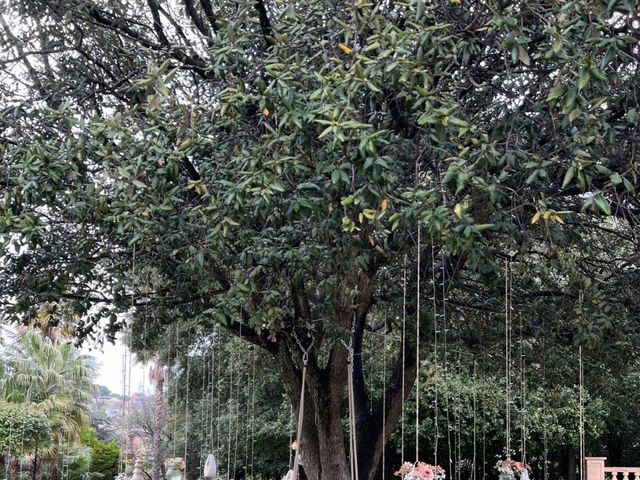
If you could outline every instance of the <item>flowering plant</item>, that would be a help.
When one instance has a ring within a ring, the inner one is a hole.
[[[185,468],[185,462],[183,458],[179,457],[174,457],[176,458],[169,458],[165,460],[164,464],[165,468],[170,469],[184,470]]]
[[[519,477],[521,478],[523,473],[530,470],[529,466],[521,462],[519,462],[509,459],[505,460],[501,460],[496,463],[496,468],[501,476]]]
[[[115,478],[114,476],[114,480],[129,480],[129,478],[126,474],[125,472],[120,472]]]
[[[446,476],[444,469],[440,466],[427,464],[423,462],[418,462],[415,464],[406,461],[394,475],[399,476],[404,480],[445,480]]]

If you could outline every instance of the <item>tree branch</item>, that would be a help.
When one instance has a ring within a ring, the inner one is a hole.
[[[265,4],[265,0],[256,0],[256,8],[259,14],[259,20],[262,33],[266,43],[269,47],[274,45],[274,41],[272,37],[272,27],[267,11]]]
[[[190,18],[193,23],[200,33],[206,37],[210,37],[210,31],[204,23],[196,10],[194,5],[191,0],[183,0],[183,4],[185,8],[186,13]]]
[[[129,27],[119,20],[110,18],[108,14],[95,6],[91,6],[86,12],[91,19],[98,25],[112,30],[123,35],[144,47],[156,51],[161,51],[193,70],[204,79],[209,77],[206,67],[206,62],[199,57],[187,55],[183,49],[179,48],[169,48],[165,45],[159,44],[151,41],[143,35]]]
[[[163,29],[159,12],[159,5],[157,0],[147,0],[147,4],[149,7],[153,20],[153,27],[157,37],[160,43],[166,47],[170,47],[170,43]]]
[[[217,20],[213,11],[212,4],[210,0],[200,0],[200,3],[207,19],[213,31],[216,32],[218,31]]]

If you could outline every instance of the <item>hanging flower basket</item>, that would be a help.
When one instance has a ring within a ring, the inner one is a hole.
[[[529,473],[530,467],[522,462],[519,462],[509,459],[497,461],[496,468],[499,474],[500,480],[512,480],[516,479],[523,480],[529,480]]]
[[[165,468],[165,476],[166,480],[184,480],[185,462],[183,458],[179,457],[171,458],[165,460],[164,464]]]
[[[446,480],[446,475],[444,470],[441,466],[427,464],[423,462],[418,462],[415,464],[406,461],[394,475],[399,476],[404,480]]]

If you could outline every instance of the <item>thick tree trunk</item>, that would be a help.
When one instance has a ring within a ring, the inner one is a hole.
[[[616,433],[611,433],[606,436],[606,442],[608,461],[610,465],[623,465],[623,457],[622,453],[623,451],[623,447],[621,437],[617,432],[621,430],[620,426],[616,425],[616,426],[610,428],[609,432],[614,432]]]
[[[576,460],[575,449],[572,445],[567,448],[567,480],[576,480]]]
[[[38,452],[37,445],[36,446],[36,447],[33,459],[32,468],[32,480],[36,480],[39,462]]]
[[[304,331],[305,338],[299,338],[295,327],[278,333],[276,340],[262,338],[255,332],[247,332],[232,325],[228,329],[239,335],[244,332],[243,338],[263,347],[273,355],[282,381],[296,412],[299,413],[303,357],[301,349],[308,350],[307,378],[302,433],[300,448],[304,472],[309,480],[347,480],[351,478],[350,463],[343,421],[347,416],[346,390],[349,370],[349,355],[346,347],[336,342],[332,345],[326,364],[322,366],[317,354],[321,349],[325,333],[321,325],[312,332]],[[384,397],[371,401],[366,386],[362,361],[363,336],[367,325],[367,316],[373,302],[376,266],[372,265],[370,270],[343,278],[335,299],[332,324],[350,333],[350,347],[353,352],[353,379],[359,479],[374,480],[388,438],[398,423],[402,410],[402,392],[409,397],[417,375],[415,336],[408,335],[404,356],[401,351],[391,364]],[[305,287],[299,279],[292,279],[290,286],[295,315],[287,322],[294,326],[301,320],[311,323],[311,315]],[[454,278],[456,271],[465,262],[459,261],[456,266],[437,274],[436,281],[437,288]],[[414,301],[407,305],[407,318],[415,318],[416,306]],[[431,274],[428,266],[414,274],[429,279]],[[419,341],[424,342],[432,329],[425,327]],[[386,402],[385,419],[381,417]],[[249,318],[249,313],[243,312],[244,317]]]
[[[311,355],[307,371],[307,378],[302,437],[300,446],[304,471],[309,480],[350,480],[350,463],[348,455],[348,440],[345,436],[342,419],[346,417],[346,390],[349,366],[347,350],[343,345],[334,347],[324,368],[319,368]],[[364,388],[358,389],[358,385],[364,385],[364,381],[361,363],[354,362],[354,380],[356,392],[356,420],[359,479],[372,480],[376,474],[386,442],[399,419],[402,407],[402,371],[404,370],[404,385],[407,396],[415,381],[415,349],[407,344],[404,363],[401,356],[397,358],[387,387],[386,396],[385,439],[382,434],[382,399],[377,400],[372,413],[369,408],[369,401]],[[302,365],[292,363],[291,350],[282,344],[274,355],[283,373],[283,382],[290,396],[297,414],[299,410]],[[359,342],[353,342],[356,348]]]
[[[165,407],[164,402],[164,374],[162,365],[157,361],[152,370],[152,378],[155,382],[154,414],[153,441],[153,461],[152,480],[160,480],[164,477],[162,471],[165,453],[164,438]]]
[[[301,454],[304,471],[309,480],[349,480],[349,464],[346,454],[344,433],[342,423],[342,400],[346,383],[346,353],[335,347],[328,365],[324,370],[313,364],[308,365],[302,434],[302,438],[299,446]],[[296,417],[300,407],[300,369],[291,368],[290,355],[282,348],[278,359],[286,372],[285,384],[294,405]],[[339,363],[343,363],[342,369],[337,367]]]

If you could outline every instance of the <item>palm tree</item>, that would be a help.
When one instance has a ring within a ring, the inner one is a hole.
[[[54,441],[51,448],[41,453],[50,463],[50,480],[58,480],[58,463],[61,453],[61,444],[69,445],[79,442],[81,429],[91,424],[88,408],[94,388],[92,381],[95,369],[93,359],[82,353],[70,343],[57,343],[34,332],[26,332],[19,341],[9,346],[6,356],[7,369],[1,390],[6,400],[10,402],[33,404],[39,411],[46,415],[52,429]]]

